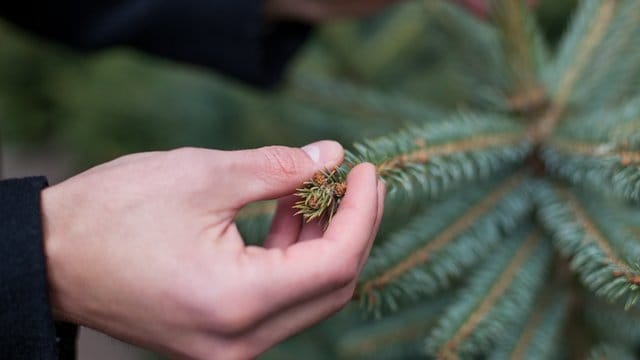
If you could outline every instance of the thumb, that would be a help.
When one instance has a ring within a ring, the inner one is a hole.
[[[241,189],[235,196],[234,205],[240,207],[250,202],[254,201],[278,198],[293,193],[298,188],[316,172],[320,170],[329,169],[337,166],[343,161],[344,151],[341,145],[334,141],[319,141],[300,148],[296,148],[280,146],[271,146],[250,150],[232,151],[227,159],[230,163],[230,170],[229,179],[233,179],[233,183],[228,185],[230,189]]]

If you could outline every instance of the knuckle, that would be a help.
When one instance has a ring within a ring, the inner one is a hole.
[[[210,167],[205,152],[203,149],[192,147],[182,147],[166,152],[166,158],[167,162],[165,164],[173,173],[178,174],[181,179],[184,179],[190,182],[191,186],[197,188],[197,185],[206,185],[211,175]]]
[[[255,349],[255,346],[249,343],[243,339],[239,339],[226,346],[224,351],[224,355],[225,359],[239,360],[244,359],[250,359],[255,358],[258,354]]]
[[[341,265],[336,267],[333,274],[333,284],[342,287],[347,286],[357,279],[359,272],[358,265],[356,261],[344,261]]]
[[[209,169],[207,165],[211,163],[208,159],[208,153],[211,150],[206,150],[201,148],[193,147],[182,147],[169,151],[168,153],[172,160],[176,162],[176,165],[183,166],[195,167],[202,170]]]
[[[338,309],[336,310],[339,310],[350,302],[353,298],[355,292],[356,286],[356,282],[354,281],[343,289],[340,294],[340,304]]]
[[[208,344],[198,343],[191,343],[187,345],[182,349],[180,351],[176,351],[174,355],[180,359],[191,360],[204,360],[210,358],[212,354],[215,354],[215,349],[210,349]]]
[[[201,151],[200,150],[200,149],[193,147],[182,147],[174,149],[168,152],[170,155],[180,159],[191,158],[192,158]]]
[[[253,327],[253,326],[257,321],[257,313],[255,310],[255,306],[248,302],[237,301],[237,298],[219,301],[208,317],[210,326],[221,334],[232,336],[242,333]]]
[[[165,154],[166,165],[173,167],[178,166],[184,166],[188,164],[189,166],[193,165],[195,161],[199,158],[199,153],[198,149],[191,147],[183,147],[167,151]]]
[[[237,338],[213,339],[211,341],[201,341],[193,346],[193,344],[187,349],[185,354],[180,354],[180,358],[192,360],[223,359],[236,360],[241,360],[253,358],[251,355],[251,345],[242,337]]]
[[[305,168],[306,155],[300,154],[294,149],[281,146],[271,146],[260,149],[265,161],[264,162],[265,169],[267,176],[276,178],[277,179],[287,178],[295,175]]]
[[[328,309],[329,313],[329,316],[338,312],[344,308],[346,304],[342,299],[336,299],[338,300],[334,301]]]
[[[329,311],[332,313],[338,312],[346,306],[352,300],[355,289],[355,283],[348,285],[337,292],[334,299],[329,307]]]

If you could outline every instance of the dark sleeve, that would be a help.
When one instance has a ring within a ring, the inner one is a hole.
[[[46,179],[41,177],[24,179],[0,181],[0,359],[24,360],[39,359],[67,359],[73,357],[76,327],[72,325],[59,324],[57,333],[49,303],[44,253],[40,206],[40,192],[47,184]]]
[[[11,1],[0,1],[0,15],[20,26],[40,35],[85,50],[93,50],[116,45],[128,45],[155,55],[212,68],[255,85],[268,86],[275,84],[280,77],[288,60],[305,40],[310,30],[309,25],[289,22],[265,24],[262,12],[263,0],[69,0],[51,1],[33,0]]]

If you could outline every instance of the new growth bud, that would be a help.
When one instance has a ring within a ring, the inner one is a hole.
[[[310,180],[305,182],[303,187],[297,190],[296,196],[302,198],[293,207],[298,210],[296,215],[302,215],[307,223],[315,219],[319,219],[324,222],[325,227],[329,223],[332,217],[336,212],[342,197],[345,195],[347,187],[345,180],[345,175],[337,169],[330,171],[318,171]]]

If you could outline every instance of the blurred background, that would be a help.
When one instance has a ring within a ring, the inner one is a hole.
[[[435,15],[437,4],[408,1],[374,17],[356,22],[338,22],[319,28],[292,62],[282,87],[269,92],[255,90],[209,71],[155,58],[123,48],[88,54],[79,53],[32,36],[0,20],[0,164],[3,178],[45,174],[53,184],[90,167],[128,153],[191,146],[234,149],[276,144],[298,146],[323,138],[337,139],[347,145],[356,140],[381,134],[411,123],[411,113],[405,103],[403,118],[386,117],[379,107],[389,108],[409,100],[414,104],[426,103],[443,110],[468,106],[479,106],[476,93],[483,80],[481,71],[456,77],[458,63],[474,58],[479,70],[490,55],[478,53],[474,45],[465,42],[464,34],[447,31],[446,21]],[[83,328],[80,338],[79,359],[144,359],[156,356]],[[537,10],[542,27],[552,43],[561,35],[574,1],[542,1]]]

